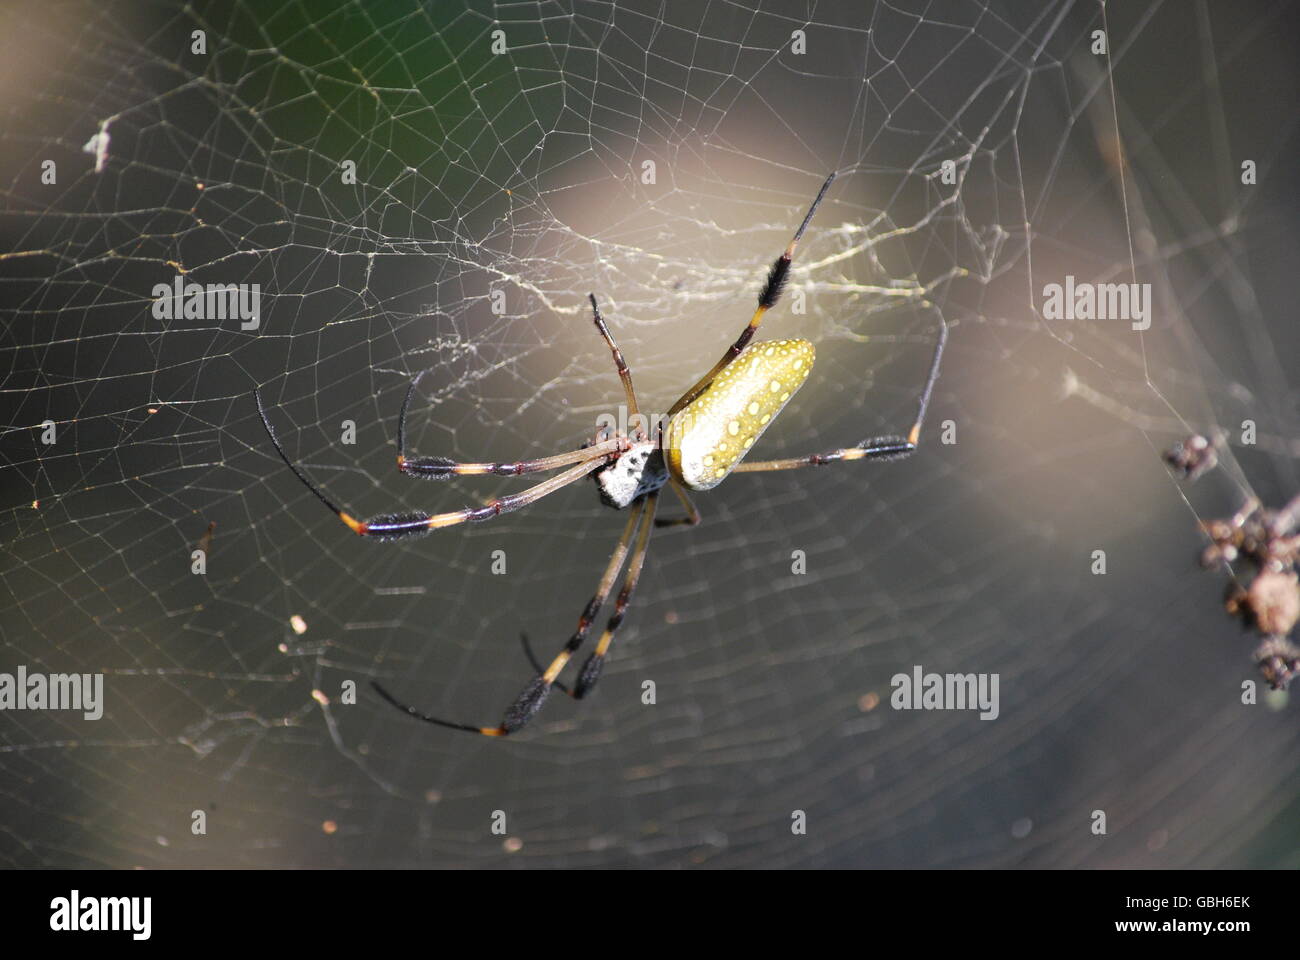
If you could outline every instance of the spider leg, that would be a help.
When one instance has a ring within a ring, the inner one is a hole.
[[[670,485],[687,512],[686,516],[670,518],[656,518],[654,524],[658,528],[669,528],[683,526],[696,526],[701,522],[702,518],[698,509],[690,498],[686,490],[676,479],[670,478]]]
[[[623,385],[627,401],[629,424],[632,418],[640,416],[635,392],[629,368],[621,352],[613,338],[599,310],[594,293],[589,293],[589,299],[592,307],[594,323],[611,351],[616,368]]]
[[[734,472],[759,472],[794,469],[809,466],[818,466],[839,461],[903,459],[917,450],[924,419],[939,372],[943,353],[948,338],[948,325],[941,313],[937,313],[939,324],[939,332],[925,384],[919,399],[917,415],[907,437],[885,436],[870,438],[855,446],[802,457],[765,461],[745,461],[735,467]]]
[[[279,442],[263,406],[259,392],[255,390],[254,394],[262,421],[279,456],[301,483],[334,513],[350,529],[359,535],[388,540],[414,536],[466,522],[480,522],[520,509],[586,476],[608,462],[613,452],[597,455],[549,479],[515,494],[493,499],[481,506],[436,514],[416,513],[381,515],[366,521],[360,521],[334,504],[288,457]]]
[[[640,570],[650,526],[649,519],[654,513],[655,492],[634,504],[626,525],[597,588],[577,621],[577,629],[545,670],[537,669],[538,678],[552,684],[585,641],[593,621],[606,601],[628,554],[628,549],[639,523],[641,528],[628,570],[628,579],[632,581]],[[621,618],[621,611],[627,604],[628,585],[626,579],[616,601],[615,616]],[[582,680],[578,677],[578,682],[570,695],[575,699],[582,697]]]
[[[574,686],[573,697],[580,700],[592,691],[602,672],[605,658],[614,636],[623,621],[626,609],[635,590],[643,568],[657,504],[658,491],[647,496],[645,515],[624,583],[616,600],[615,610],[595,648],[583,665]]]
[[[526,647],[530,660],[540,677],[554,670],[552,677],[556,677],[567,661],[586,639],[592,623],[605,603],[616,579],[626,560],[637,524],[646,507],[646,498],[632,505],[627,522],[595,591],[579,618],[577,628],[555,660],[562,661],[556,669],[554,660],[549,668],[544,668],[532,658],[531,649]],[[574,696],[567,689],[555,682],[566,695]]]
[[[786,250],[773,264],[758,299],[758,306],[748,324],[720,360],[676,402],[668,412],[669,418],[686,406],[713,381],[715,377],[741,353],[756,333],[766,312],[777,303],[787,279],[796,246],[809,225],[814,214],[827,192],[836,175],[833,171],[827,178]]]
[[[615,438],[570,452],[536,459],[504,463],[464,463],[441,457],[406,457],[406,422],[408,409],[419,382],[427,371],[422,371],[413,378],[400,409],[397,431],[398,456],[397,465],[399,471],[408,476],[424,479],[448,479],[452,476],[481,475],[510,476],[547,471],[609,453],[622,453],[631,446],[626,438]]]
[[[864,440],[860,446],[845,448],[801,457],[763,461],[745,461],[733,468],[735,473],[777,471],[824,465],[835,462],[867,459],[885,461],[905,458],[915,451],[916,445],[901,437],[885,436]]]
[[[445,479],[458,475],[499,475],[508,476],[547,471],[608,453],[623,453],[631,446],[627,438],[617,437],[570,452],[537,459],[512,462],[459,462],[443,457],[406,457],[406,420],[411,401],[426,370],[416,375],[411,382],[400,409],[397,432],[398,457],[397,466],[402,474],[423,479]],[[629,419],[640,416],[638,405],[629,367],[601,315],[594,293],[589,295],[593,311],[593,319],[598,331],[610,349],[626,395]]]
[[[427,715],[399,701],[373,680],[371,685],[388,702],[414,718],[448,728],[492,736],[506,736],[523,727],[543,706],[558,675],[584,640],[591,624],[604,602],[628,555],[629,544],[640,517],[646,512],[647,498],[634,506],[595,593],[580,617],[577,630],[547,669],[534,662],[537,673],[507,710],[500,725],[496,727],[483,727],[449,721]],[[644,554],[644,536],[637,543],[638,552]],[[525,637],[525,649],[531,661],[532,654]],[[619,602],[625,606],[625,600],[621,592]]]
[[[536,673],[541,674],[544,669],[541,665],[534,652],[526,632],[521,632],[520,636],[523,649],[526,657]],[[554,684],[555,688],[567,695],[571,695],[568,687],[564,684],[557,680]]]

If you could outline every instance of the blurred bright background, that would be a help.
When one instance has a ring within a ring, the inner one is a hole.
[[[1274,506],[1296,493],[1297,68],[1294,7],[1285,3],[597,3],[348,2],[26,6],[0,13],[0,305],[2,669],[104,672],[106,714],[0,713],[0,864],[7,866],[1288,867],[1300,866],[1296,708],[1283,693],[1242,705],[1254,641],[1223,613],[1224,572],[1199,570],[1200,522],[1233,513],[1251,492]],[[417,725],[371,695],[371,678],[431,713],[492,725],[530,676],[519,632],[546,658],[569,636],[623,525],[584,482],[509,518],[394,545],[351,537],[274,458],[250,396],[260,386],[291,457],[357,515],[456,508],[523,485],[504,478],[420,484],[393,470],[395,417],[411,376],[427,368],[409,423],[414,452],[486,461],[539,456],[580,445],[623,397],[584,304],[595,290],[649,410],[664,411],[740,332],[768,267],[831,169],[840,174],[800,249],[789,292],[762,332],[816,343],[814,375],[752,455],[766,459],[826,450],[909,427],[940,314],[952,333],[920,451],[908,461],[734,477],[698,499],[703,526],[655,534],[645,575],[598,691],[581,705],[556,696],[526,733],[502,742]],[[1000,674],[1000,717],[890,710],[890,677],[920,664],[926,671]],[[1126,321],[1044,321],[1044,284],[1133,280],[1153,287],[1154,322],[1140,335]],[[189,282],[261,284],[262,325],[153,318],[150,290],[182,272]],[[1225,437],[1219,470],[1181,487],[1158,453],[1191,430]],[[191,574],[191,553],[215,521],[205,576]],[[102,170],[83,147],[106,131]],[[192,811],[207,811],[208,834],[191,835]]]

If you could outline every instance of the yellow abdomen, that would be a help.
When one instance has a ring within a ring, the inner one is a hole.
[[[662,445],[671,475],[693,490],[706,490],[719,484],[742,459],[807,378],[814,360],[814,347],[809,341],[796,339],[753,343],[728,365],[699,396],[676,414],[670,422]]]

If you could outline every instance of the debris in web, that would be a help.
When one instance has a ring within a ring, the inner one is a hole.
[[[111,139],[109,131],[109,126],[114,118],[110,118],[101,122],[99,129],[82,147],[82,151],[91,155],[95,158],[94,172],[98,174],[103,172],[107,164]]]
[[[1194,482],[1217,465],[1218,457],[1214,447],[1210,440],[1199,434],[1194,434],[1177,442],[1164,452],[1163,459],[1175,475],[1188,482]]]
[[[1263,675],[1273,689],[1284,689],[1300,670],[1300,648],[1288,638],[1300,615],[1300,582],[1296,570],[1297,556],[1300,552],[1300,533],[1295,530],[1300,515],[1300,495],[1280,510],[1265,509],[1257,500],[1251,499],[1231,518],[1214,520],[1202,525],[1212,542],[1203,552],[1201,562],[1205,567],[1227,564],[1235,571],[1225,601],[1225,610],[1262,638],[1253,655]],[[1240,574],[1244,567],[1252,575],[1243,584]]]

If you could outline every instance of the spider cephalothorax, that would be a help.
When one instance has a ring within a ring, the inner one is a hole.
[[[795,249],[835,177],[829,175],[784,253],[772,264],[751,320],[719,360],[677,400],[652,434],[603,433],[576,451],[512,463],[463,463],[440,457],[406,457],[406,414],[420,377],[413,378],[400,411],[397,434],[399,471],[409,476],[430,479],[475,475],[513,476],[568,468],[546,481],[480,505],[438,514],[416,513],[385,515],[362,521],[342,510],[313,485],[281,448],[256,391],[259,414],[279,456],[305,486],[358,535],[385,540],[404,538],[467,522],[485,521],[528,505],[584,477],[593,476],[604,505],[630,511],[625,527],[593,596],[581,613],[575,632],[547,667],[536,662],[536,675],[506,711],[499,725],[489,727],[453,722],[427,715],[399,701],[375,682],[374,687],[382,697],[411,716],[440,726],[492,736],[505,736],[523,727],[542,707],[554,687],[569,692],[557,679],[582,644],[626,563],[627,572],[608,623],[582,667],[571,695],[579,699],[593,689],[642,571],[652,528],[697,525],[701,518],[688,493],[711,489],[732,473],[786,470],[852,460],[894,460],[915,452],[947,337],[947,325],[938,313],[938,335],[914,422],[906,436],[871,437],[852,447],[781,460],[745,461],[747,454],[809,376],[814,358],[813,345],[805,340],[753,341],[764,314],[777,303],[788,278]],[[640,417],[630,370],[601,315],[594,294],[590,296],[594,324],[610,351],[625,392],[629,421]],[[685,508],[685,516],[657,519],[658,496],[668,485]]]
[[[669,482],[669,474],[658,444],[652,441],[634,442],[630,448],[593,474],[602,504],[617,509],[624,509],[647,495],[658,491]]]

